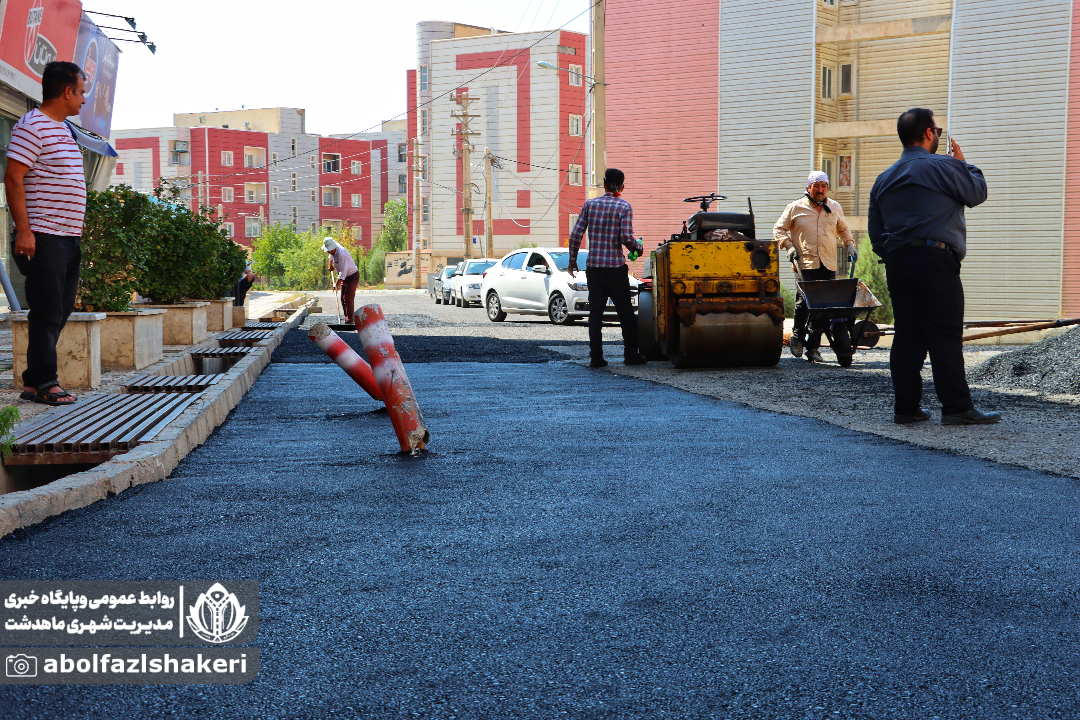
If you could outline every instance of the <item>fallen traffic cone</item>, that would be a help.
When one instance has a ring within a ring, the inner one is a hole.
[[[418,405],[381,309],[379,305],[368,305],[358,310],[353,318],[366,354],[370,361],[378,387],[385,402],[402,450],[414,453],[424,450],[431,437],[425,425]]]
[[[308,331],[308,335],[315,343],[321,349],[369,394],[374,400],[381,400],[382,397],[371,366],[362,358],[338,335],[325,324],[320,321]]]

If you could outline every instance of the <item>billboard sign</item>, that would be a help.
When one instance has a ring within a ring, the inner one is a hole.
[[[55,60],[72,60],[82,11],[80,0],[6,0],[0,4],[4,9],[0,27],[0,80],[38,101],[41,100],[41,75],[46,64]]]
[[[109,137],[115,92],[119,53],[117,46],[111,41],[105,35],[87,15],[83,12],[80,23],[73,61],[82,68],[86,77],[85,84],[85,94],[86,100],[78,119],[79,125],[103,137]]]

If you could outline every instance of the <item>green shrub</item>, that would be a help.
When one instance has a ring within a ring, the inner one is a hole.
[[[262,236],[254,241],[251,261],[253,270],[263,281],[267,288],[277,288],[284,287],[286,269],[282,260],[285,252],[299,246],[301,242],[301,237],[292,225],[276,223],[264,230]]]
[[[781,293],[784,303],[784,317],[789,319],[794,317],[794,309],[796,297],[794,289],[781,284]]]
[[[859,258],[856,263],[855,274],[870,290],[878,299],[882,303],[882,307],[873,312],[870,319],[877,323],[884,324],[893,324],[894,318],[890,294],[888,290],[884,265],[879,263],[879,257],[873,250],[869,237],[862,235],[858,245],[858,252]]]
[[[147,273],[146,263],[150,238],[154,232],[155,216],[151,199],[125,184],[99,192],[88,191],[84,228],[82,238],[82,257],[79,286],[79,305],[82,310],[115,312],[128,310],[132,296]]]
[[[330,279],[327,256],[322,246],[324,234],[314,231],[299,237],[300,243],[283,251],[279,260],[284,268],[283,286],[289,289],[302,290],[327,289],[330,285]]]
[[[13,405],[9,405],[0,410],[0,458],[9,455],[14,451],[14,440],[13,429],[20,419],[20,412],[17,406]]]

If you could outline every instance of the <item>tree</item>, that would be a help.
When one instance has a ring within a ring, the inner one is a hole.
[[[251,262],[253,271],[262,278],[268,287],[273,288],[283,286],[286,269],[282,261],[285,253],[290,250],[297,248],[302,243],[302,238],[291,224],[276,223],[264,230],[262,236],[254,241]]]
[[[882,307],[875,310],[871,315],[871,320],[885,324],[893,324],[894,318],[891,297],[888,290],[884,265],[879,264],[879,256],[873,251],[871,243],[868,237],[864,235],[860,240],[858,246],[858,252],[859,258],[856,263],[855,274],[870,290],[878,299],[882,303]]]
[[[386,203],[384,210],[384,226],[380,236],[386,240],[385,252],[404,251],[408,246],[408,230],[407,203],[405,198],[401,198]]]
[[[314,290],[325,289],[331,286],[327,260],[323,245],[324,234],[317,229],[298,237],[299,241],[295,246],[284,249],[280,258],[280,262],[284,269],[282,280],[283,286],[295,290]]]
[[[357,266],[360,275],[360,279],[366,284],[366,277],[367,251],[353,235],[354,228],[345,220],[334,235],[336,241],[349,252]]]

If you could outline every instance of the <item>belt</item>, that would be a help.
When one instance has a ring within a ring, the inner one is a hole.
[[[932,247],[944,250],[955,254],[955,250],[951,246],[944,242],[928,240],[916,240],[909,243],[909,245],[916,247]]]

